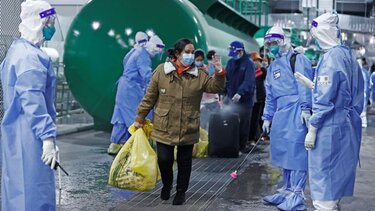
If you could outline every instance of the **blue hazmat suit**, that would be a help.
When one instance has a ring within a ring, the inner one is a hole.
[[[56,209],[55,190],[55,182],[54,173],[49,166],[44,164],[41,159],[42,151],[42,141],[48,138],[55,139],[56,133],[55,118],[56,114],[54,105],[56,82],[51,59],[37,46],[22,38],[13,42],[4,60],[0,66],[4,105],[4,115],[1,127],[2,143],[2,210],[6,211],[15,210],[25,210],[52,211]]]
[[[368,100],[370,99],[370,75],[369,71],[365,68],[362,68],[362,73],[364,80],[364,91],[365,95],[364,100],[364,110],[362,111],[366,111],[367,107]]]
[[[307,152],[304,146],[304,140],[307,133],[307,126],[302,123],[301,118],[302,110],[311,110],[312,98],[311,90],[296,81],[290,63],[290,59],[294,52],[289,51],[281,55],[279,54],[276,59],[272,62],[268,69],[266,80],[266,102],[263,116],[263,120],[273,121],[270,134],[270,152],[272,164],[283,169],[284,185],[280,193],[270,196],[265,197],[264,200],[268,203],[281,206],[278,209],[291,210],[301,210],[306,209],[303,200],[303,191],[305,187],[307,172]],[[296,58],[295,71],[300,73],[312,80],[314,74],[309,60],[303,55],[297,53]],[[289,184],[297,184],[292,186]]]
[[[339,200],[345,196],[352,196],[354,187],[356,169],[359,157],[362,130],[360,114],[363,108],[364,94],[364,82],[360,67],[350,49],[343,45],[339,45],[330,49],[320,60],[317,69],[315,83],[315,87],[313,91],[313,114],[310,120],[311,125],[318,129],[315,146],[309,153],[309,178],[312,200],[329,201]]]
[[[111,121],[113,128],[111,136],[111,142],[117,144],[123,144],[130,136],[127,130],[133,123],[136,115],[136,110],[144,95],[147,87],[151,79],[152,73],[152,64],[150,55],[145,48],[133,48],[125,57],[123,63],[124,69],[123,73],[118,82],[115,106]]]
[[[373,72],[370,76],[370,84],[372,84],[372,90],[371,97],[372,103],[375,103],[375,72]]]

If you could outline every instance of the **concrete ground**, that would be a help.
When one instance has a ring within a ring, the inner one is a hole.
[[[71,176],[62,175],[61,210],[77,211],[92,210],[194,210],[242,210],[267,211],[278,210],[274,207],[263,205],[261,200],[262,196],[275,192],[280,176],[278,169],[272,167],[269,162],[268,145],[259,145],[255,151],[246,159],[245,166],[241,169],[237,180],[232,180],[229,174],[236,169],[244,159],[244,155],[237,159],[222,159],[216,158],[194,159],[190,187],[187,193],[187,201],[185,205],[177,207],[171,205],[172,199],[163,203],[159,197],[161,185],[158,184],[155,190],[145,193],[141,193],[114,188],[107,185],[108,173],[113,157],[106,154],[109,141],[109,133],[90,130],[59,137],[58,142],[61,152],[61,163]],[[363,130],[363,138],[361,152],[361,166],[358,170],[354,197],[343,199],[341,203],[343,211],[375,211],[375,115],[369,115],[369,127]],[[313,210],[309,196],[308,186],[305,192],[309,211]]]

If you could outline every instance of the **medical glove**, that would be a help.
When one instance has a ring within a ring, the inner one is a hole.
[[[316,136],[317,132],[317,128],[316,128],[311,125],[310,124],[308,131],[308,132],[305,138],[305,146],[306,150],[310,150],[314,148],[315,146]]]
[[[41,160],[46,164],[44,165],[48,165],[52,168],[50,169],[54,169],[56,162],[56,152],[55,145],[52,139],[50,137],[49,139],[45,139],[43,142],[43,146],[42,148],[43,150]]]

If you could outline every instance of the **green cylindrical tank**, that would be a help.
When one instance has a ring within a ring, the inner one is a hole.
[[[206,51],[213,49],[223,56],[223,63],[227,62],[227,47],[234,39],[244,42],[246,50],[257,50],[258,46],[250,36],[201,12],[194,4],[187,0],[93,0],[82,9],[73,22],[70,28],[66,39],[64,56],[65,72],[72,93],[86,111],[94,117],[95,125],[102,128],[109,128],[115,100],[116,88],[116,83],[123,70],[122,61],[124,56],[132,47],[136,31],[145,31],[150,34],[155,33],[163,40],[167,48],[172,46],[179,38],[190,38],[195,44],[195,48],[201,48]],[[165,54],[161,61],[153,60],[153,67],[165,60]]]

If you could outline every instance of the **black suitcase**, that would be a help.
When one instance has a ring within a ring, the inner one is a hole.
[[[239,126],[240,122],[238,114],[233,113],[229,112],[225,112],[222,110],[217,111],[219,112],[214,113],[210,116],[209,129],[209,136],[208,155],[211,157],[237,158],[239,154],[240,143]]]

